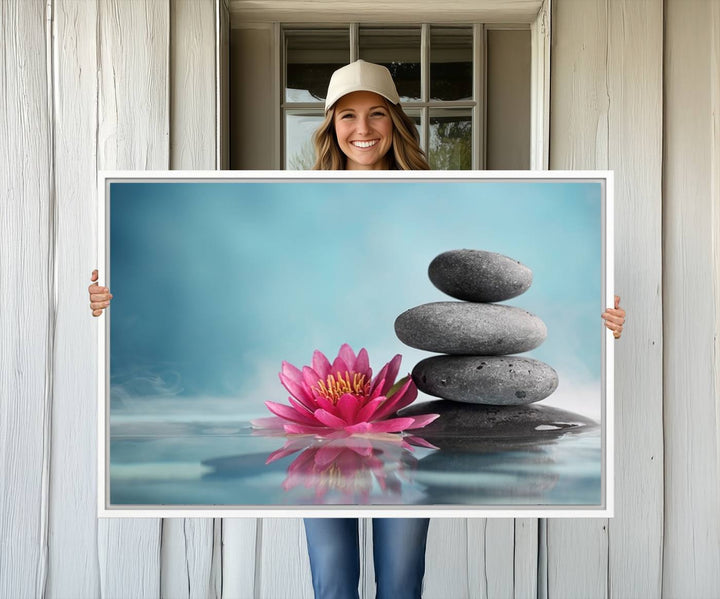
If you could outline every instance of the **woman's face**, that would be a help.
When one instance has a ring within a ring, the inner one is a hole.
[[[392,145],[392,137],[393,125],[386,102],[380,95],[367,91],[357,91],[348,94],[339,99],[335,106],[334,125],[339,147],[347,158],[346,170],[386,170],[389,162],[386,156]]]

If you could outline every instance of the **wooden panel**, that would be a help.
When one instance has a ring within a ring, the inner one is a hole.
[[[497,597],[513,597],[514,527],[514,519],[468,519],[467,551],[468,557],[467,573],[466,578],[470,597],[474,599],[491,599]]]
[[[90,315],[87,290],[91,271],[98,266],[95,259],[97,232],[96,201],[97,52],[97,5],[80,0],[56,0],[53,6],[55,70],[54,78],[55,168],[56,213],[57,315],[53,386],[51,500],[47,597],[99,597],[100,579],[97,555],[97,444],[96,418],[97,410],[97,320]]]
[[[260,550],[256,563],[256,576],[255,591],[257,597],[271,597],[275,599],[312,599],[313,594],[308,554],[303,521],[299,519],[266,518],[259,521],[260,537]]]
[[[717,386],[720,366],[717,352],[717,334],[720,317],[716,293],[718,282],[718,208],[720,201],[717,166],[720,149],[718,51],[720,43],[720,9],[715,2],[684,2],[672,0],[666,2],[665,105],[664,255],[665,377],[664,417],[665,421],[665,540],[663,560],[663,596],[717,597],[720,590],[720,521],[718,517],[720,462],[720,390]]]
[[[55,199],[51,185],[52,148],[47,69],[45,1],[2,2],[0,25],[1,34],[0,55],[3,72],[0,82],[1,111],[0,160],[3,172],[0,188],[0,373],[0,540],[0,597],[37,597],[42,596],[47,572],[46,549],[48,530],[49,428],[52,405],[53,347],[55,307],[52,223]]]
[[[391,3],[368,0],[351,0],[340,3],[334,0],[230,0],[230,9],[233,23],[270,21],[293,22],[348,22],[349,16],[362,22],[444,22],[480,22],[531,23],[539,10],[542,0],[447,0],[442,3],[429,3],[424,0],[395,0]]]
[[[222,599],[242,599],[246,597],[259,597],[260,595],[256,593],[255,578],[257,555],[257,547],[259,540],[257,536],[258,528],[263,528],[259,524],[263,521],[252,518],[222,519],[222,556],[223,560]]]
[[[608,50],[606,0],[575,2],[571,0],[552,0],[552,35],[551,64],[550,169],[608,169],[608,119],[609,99],[607,85],[607,54]],[[547,525],[547,572],[539,575],[547,580],[547,596],[555,598],[605,598],[607,594],[608,549],[607,544],[607,520],[549,519]],[[598,315],[598,327],[602,323]]]
[[[216,118],[215,21],[214,0],[170,0],[170,169],[203,170],[214,169],[216,160]],[[222,555],[214,555],[214,521],[210,519],[167,519],[163,524],[161,563],[161,596],[171,598],[212,596],[213,590],[221,585],[221,567],[213,568],[213,560],[221,564]]]
[[[213,519],[190,519],[171,518],[163,520],[161,554],[161,596],[172,599],[191,598],[204,599],[212,596],[216,585],[212,575],[220,575],[219,571],[213,571],[213,558],[214,534]]]
[[[169,4],[160,2],[142,3],[117,0],[101,0],[98,5],[100,71],[99,76],[99,100],[97,161],[99,169],[167,169],[169,165],[168,37],[169,29]],[[101,519],[98,528],[98,542],[102,597],[117,597],[154,598],[160,595],[160,571],[161,521],[156,519],[117,520]],[[98,324],[106,326],[104,315]]]
[[[615,172],[615,287],[628,314],[628,326],[620,341],[615,344],[615,484],[616,516],[608,522],[610,593],[612,597],[660,597],[662,592],[663,502],[662,354],[663,350],[662,314],[662,94],[663,0],[616,0],[608,3],[608,21],[609,168]]]
[[[478,536],[468,529],[468,520],[463,518],[439,518],[430,520],[426,552],[426,570],[423,587],[424,591],[423,597],[429,599],[445,599],[451,589],[452,598],[463,599],[469,597],[468,568],[483,568],[471,557],[472,553],[469,544],[478,542]]]
[[[538,519],[528,518],[516,518],[514,522],[514,565],[513,574],[514,578],[513,593],[514,599],[530,599],[537,597],[538,583],[538,548],[539,540]]]
[[[215,0],[170,0],[170,113],[171,117],[170,169],[211,170],[216,167],[216,74],[215,63],[216,57],[215,34]]]

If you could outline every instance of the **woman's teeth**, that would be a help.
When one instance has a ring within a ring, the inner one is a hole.
[[[357,147],[362,148],[368,148],[374,146],[377,142],[377,140],[374,140],[370,141],[353,141],[350,143]]]

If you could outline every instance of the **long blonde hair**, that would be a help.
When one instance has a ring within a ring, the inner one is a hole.
[[[393,125],[392,146],[387,155],[390,160],[389,170],[430,170],[424,151],[420,148],[418,132],[413,121],[402,109],[399,104],[396,105],[385,101]],[[312,139],[315,150],[316,158],[313,170],[345,170],[346,164],[346,157],[341,150],[337,141],[334,125],[335,105],[328,110],[322,123],[314,133]]]

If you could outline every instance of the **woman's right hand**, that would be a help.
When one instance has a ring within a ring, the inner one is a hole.
[[[103,309],[109,305],[112,295],[107,287],[102,287],[93,282],[88,288],[90,296],[90,306],[92,310],[92,315],[96,317],[101,315],[103,313]],[[92,272],[91,281],[95,282],[98,278],[98,270],[96,269]]]

